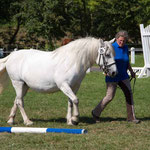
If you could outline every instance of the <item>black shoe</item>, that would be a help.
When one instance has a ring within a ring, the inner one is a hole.
[[[93,110],[91,113],[93,117],[93,120],[97,123],[101,122],[100,121],[100,118],[93,113]]]
[[[126,121],[131,122],[137,124],[141,122],[140,120],[134,119],[132,120],[128,120]]]

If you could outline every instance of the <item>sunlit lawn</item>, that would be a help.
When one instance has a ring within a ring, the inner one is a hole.
[[[0,149],[5,150],[44,150],[48,149],[55,150],[55,149],[60,150],[108,150],[106,149],[115,150],[146,150],[150,149],[150,102],[149,98],[150,86],[150,78],[137,79],[134,92],[135,110],[137,118],[143,121],[139,124],[134,124],[126,122],[126,113],[125,100],[122,92],[119,88],[113,101],[108,105],[104,111],[101,116],[101,123],[95,124],[93,120],[92,121],[91,111],[96,105],[105,95],[105,89],[104,74],[97,72],[93,72],[86,75],[85,79],[83,81],[79,91],[77,95],[80,101],[79,107],[80,113],[80,122],[78,126],[67,126],[65,117],[67,110],[67,97],[60,92],[53,94],[48,95],[29,91],[25,98],[25,109],[29,117],[34,123],[33,127],[61,128],[78,128],[87,129],[89,133],[81,135],[77,135],[61,133],[33,134],[28,133],[20,134],[0,133]],[[15,96],[14,91],[10,83],[9,86],[0,97],[0,126],[8,126],[7,121]],[[15,127],[24,126],[22,118],[20,112],[18,111],[15,122]],[[143,62],[137,61],[141,64]]]

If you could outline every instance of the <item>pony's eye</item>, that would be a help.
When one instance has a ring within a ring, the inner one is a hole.
[[[110,58],[110,52],[108,48],[106,51],[106,56],[109,56]]]

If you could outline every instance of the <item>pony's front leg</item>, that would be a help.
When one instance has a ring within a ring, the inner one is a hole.
[[[68,107],[66,119],[67,119],[67,123],[68,125],[72,125],[71,119],[72,115],[73,104],[71,100],[69,98],[68,100]]]
[[[73,112],[72,121],[74,125],[78,125],[79,119],[79,109],[78,104],[80,103],[73,103]]]
[[[71,101],[75,107],[75,110],[73,115],[70,119],[71,114],[70,116],[71,112],[72,114],[71,110],[72,110],[70,106],[72,105],[69,104],[68,108],[69,108],[67,116],[67,124],[70,125],[77,125],[79,120],[79,116],[78,105],[78,99],[74,93],[73,92],[69,85],[67,83],[63,83],[60,88],[61,91],[67,96],[68,96]]]

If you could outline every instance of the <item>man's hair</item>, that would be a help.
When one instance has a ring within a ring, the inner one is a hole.
[[[116,34],[115,39],[118,39],[120,37],[126,37],[124,38],[128,39],[128,35],[127,31],[123,30],[120,31]]]

